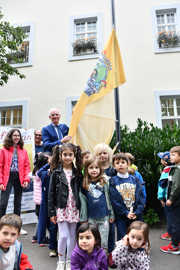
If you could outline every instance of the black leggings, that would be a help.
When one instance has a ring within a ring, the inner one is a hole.
[[[21,210],[22,189],[22,188],[19,177],[19,173],[17,172],[11,172],[9,178],[7,186],[5,191],[1,191],[0,198],[0,218],[4,215],[6,214],[6,210],[7,208],[8,202],[12,187],[14,187],[14,214],[16,214],[20,216]]]

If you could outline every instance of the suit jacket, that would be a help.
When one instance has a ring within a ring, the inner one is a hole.
[[[44,148],[44,152],[51,152],[53,147],[56,145],[60,145],[61,144],[60,140],[65,136],[68,134],[69,129],[67,125],[66,124],[62,124],[58,125],[57,129],[58,127],[59,139],[57,133],[54,126],[51,124],[42,129],[42,137]]]

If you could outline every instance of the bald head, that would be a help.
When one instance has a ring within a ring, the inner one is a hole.
[[[54,125],[58,125],[60,120],[61,115],[60,114],[60,110],[56,108],[52,108],[51,110],[50,108],[49,114],[49,118]]]

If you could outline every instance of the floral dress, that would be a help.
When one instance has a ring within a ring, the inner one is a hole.
[[[75,223],[79,222],[79,211],[76,207],[76,205],[73,193],[71,188],[72,170],[65,170],[64,168],[64,173],[65,173],[68,184],[69,194],[67,202],[66,208],[58,208],[57,211],[57,222],[61,222],[65,221],[71,223]]]

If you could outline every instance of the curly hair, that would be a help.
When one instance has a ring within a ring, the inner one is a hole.
[[[106,144],[104,143],[99,143],[101,144],[97,144],[94,148],[94,152],[95,156],[98,156],[100,153],[105,151],[108,155],[109,159],[109,163],[113,162],[112,161],[113,150]]]
[[[60,146],[56,145],[53,149],[52,159],[51,160],[50,165],[51,171],[52,171],[57,168],[58,168],[59,164],[62,164],[62,153],[67,149],[71,149],[69,150],[73,151],[75,158],[75,166],[77,169],[78,173],[81,173],[82,169],[82,157],[81,150],[80,146],[77,146],[71,143],[65,143]]]
[[[88,168],[91,164],[96,163],[97,165],[100,169],[100,173],[97,178],[97,179],[94,180],[97,182],[101,182],[99,183],[103,186],[106,182],[105,178],[103,176],[104,171],[101,166],[101,164],[97,158],[96,156],[92,156],[87,160],[85,161],[84,166],[84,173],[83,184],[83,188],[87,190],[89,189],[89,184],[91,183],[91,179],[88,173]]]
[[[21,133],[19,129],[15,128],[13,129],[11,129],[7,134],[5,137],[3,144],[3,146],[7,149],[8,149],[14,145],[12,144],[14,144],[12,139],[13,133],[17,131],[18,132],[20,136],[20,141],[19,139],[18,145],[19,145],[21,149],[23,149],[24,143],[24,141],[23,141]]]

